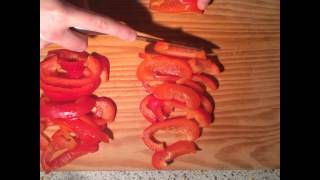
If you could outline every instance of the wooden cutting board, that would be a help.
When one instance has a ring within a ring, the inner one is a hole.
[[[182,14],[178,15],[153,13],[149,14],[146,1],[123,0],[119,1],[103,1],[98,0],[90,2],[90,7],[100,12],[105,12],[115,18],[126,22],[137,30],[155,35],[159,34],[166,38],[192,40],[197,43],[201,38],[213,43],[221,49],[214,49],[225,69],[219,79],[220,89],[212,94],[216,102],[215,121],[210,128],[205,129],[201,138],[196,141],[202,150],[195,154],[182,157],[176,161],[167,169],[247,169],[280,168],[280,102],[279,98],[280,82],[280,46],[279,23],[280,19],[279,0],[215,0],[210,6],[204,15]],[[147,43],[141,42],[126,42],[110,36],[101,36],[89,40],[89,52],[96,51],[108,57],[111,63],[111,77],[109,82],[102,84],[96,92],[97,95],[111,97],[117,103],[118,111],[115,123],[110,126],[114,133],[115,140],[108,144],[101,144],[99,152],[79,158],[72,163],[62,168],[62,170],[134,170],[151,169],[151,159],[152,153],[143,143],[141,137],[143,129],[148,126],[148,122],[141,115],[138,108],[140,102],[146,94],[135,76],[137,66],[141,61],[138,57],[138,53],[142,51]],[[53,45],[41,51],[41,57],[45,56],[48,50],[60,47]],[[178,29],[183,28],[183,33]]]

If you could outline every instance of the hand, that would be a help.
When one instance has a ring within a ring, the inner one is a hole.
[[[209,4],[211,0],[198,0],[198,5],[199,9],[204,10]]]
[[[77,27],[89,30],[116,36],[122,39],[131,41],[135,40],[136,36],[136,32],[132,29],[127,26],[108,17],[100,15],[90,11],[76,7],[71,4],[67,2],[56,0],[40,0],[40,49],[46,46],[51,43],[55,43],[64,47],[65,48],[76,51],[83,51],[87,48],[88,38],[87,36],[70,30],[69,27]]]

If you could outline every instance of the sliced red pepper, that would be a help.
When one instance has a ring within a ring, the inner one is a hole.
[[[175,109],[180,109],[186,112],[186,118],[189,119],[194,119],[200,126],[201,127],[207,127],[210,125],[211,121],[210,112],[208,112],[202,108],[201,107],[193,109],[194,108],[187,108],[186,105],[180,102],[173,100],[169,100],[167,101],[158,99],[152,95],[148,95],[147,97],[143,99],[140,106],[140,110],[146,119],[152,123],[156,123],[157,122],[166,120]]]
[[[168,164],[173,162],[176,158],[186,154],[195,153],[196,153],[197,149],[197,147],[195,143],[191,141],[180,141],[168,146],[165,150],[159,151],[154,153],[152,157],[152,164],[155,169],[163,169],[168,166]]]
[[[101,74],[101,78],[102,82],[108,81],[110,77],[110,63],[107,57],[101,55],[95,52],[94,51],[91,55],[96,58],[96,59],[100,61],[101,64],[103,69]]]
[[[59,62],[63,60],[57,57],[59,56],[52,55],[53,56],[48,56],[45,60],[40,63],[40,79],[47,84],[55,86],[68,87],[79,87],[90,84],[99,80],[100,80],[100,76],[102,71],[102,66],[99,60],[98,60],[92,56],[89,55],[86,61],[84,61],[84,65],[85,67],[83,71],[83,76],[79,79],[80,78],[75,79],[67,77],[67,72],[63,72],[68,69],[63,70]],[[62,59],[65,60],[67,59]]]
[[[183,84],[188,86],[192,88],[200,93],[204,93],[205,91],[205,89],[200,85],[196,82],[191,80],[184,82]],[[172,83],[176,82],[179,78],[175,76],[171,76],[170,75],[166,76],[155,76],[156,79],[160,81],[163,81]],[[159,82],[157,83],[155,83],[154,82],[155,86],[160,84],[164,84]]]
[[[57,62],[62,66],[60,67],[66,71],[66,77],[69,78],[74,79],[78,79],[82,77],[83,76],[83,72],[85,68],[84,63],[83,61],[70,61],[62,60]]]
[[[217,90],[218,86],[218,84],[216,84],[216,82],[207,75],[203,74],[194,74],[192,78],[192,80],[200,83],[206,86],[208,90],[209,88],[212,92],[213,91]]]
[[[75,88],[61,87],[50,85],[40,80],[40,86],[43,90],[44,91],[44,95],[50,98],[51,100],[56,101],[70,101],[78,99],[80,97],[92,94],[98,87],[100,84],[100,79],[89,84],[83,85],[85,86]]]
[[[186,12],[203,13],[203,10],[200,10],[197,5],[197,0],[150,0],[149,6],[152,10],[164,13],[179,13]]]
[[[221,72],[220,71],[219,67],[209,59],[190,59],[186,62],[188,62],[192,69],[193,73],[205,73],[216,76],[220,75]]]
[[[53,50],[49,51],[47,56],[49,57],[50,56],[57,55],[59,59],[66,59],[78,61],[85,61],[89,55],[86,51],[80,52],[71,51],[66,49],[55,49],[57,50]]]
[[[168,83],[164,83],[164,84],[158,86],[152,89],[154,96],[162,100],[177,100],[177,101],[185,103],[188,108],[196,108],[200,106],[200,98],[197,92],[195,91],[191,88],[186,86],[175,84]]]
[[[183,60],[176,58],[161,55],[157,55],[145,54],[145,58],[144,59],[138,67],[137,72],[137,76],[138,80],[143,81],[141,82],[156,80],[155,76],[162,76],[170,75],[179,77],[179,79],[175,82],[179,83],[183,83],[191,79],[192,77],[192,70],[188,63],[187,63]]]
[[[65,103],[57,102],[53,102],[48,99],[50,98],[44,97],[40,98],[40,116],[54,119],[57,118],[74,118],[79,117],[86,114],[92,110],[92,108],[96,106],[96,101],[94,97],[90,96],[83,96],[73,102],[63,102]]]
[[[198,49],[193,48],[179,45],[174,44],[163,41],[159,41],[154,44],[154,51],[155,51],[160,54],[178,57],[185,58],[191,58],[204,59],[206,58],[206,54],[204,50]]]
[[[98,151],[98,144],[93,144],[89,145],[79,145],[77,146],[73,149],[67,151],[57,157],[49,162],[49,171],[45,172],[47,173],[51,171],[61,167],[71,162],[79,157],[83,156],[89,153],[93,153],[97,151]]]
[[[140,111],[145,118],[150,122],[152,123],[160,121],[167,118],[171,112],[170,110],[166,109],[164,109],[164,105],[162,100],[156,98],[151,94],[150,94],[143,99],[140,104]]]
[[[209,113],[212,113],[214,110],[214,104],[212,104],[210,100],[205,95],[201,95],[201,105],[204,109],[205,110]]]
[[[44,134],[44,130],[45,130],[47,125],[46,124],[48,123],[40,122],[40,150],[44,151],[42,150],[44,150],[48,147],[49,143],[49,137]]]
[[[139,109],[142,114],[148,121],[152,123],[157,121],[157,117],[155,115],[152,111],[153,110],[149,109],[148,105],[150,100],[153,96],[154,95],[149,95],[147,96],[141,101]]]
[[[96,122],[100,123],[98,124],[101,125],[105,125],[114,121],[115,119],[117,108],[116,110],[116,105],[113,100],[107,97],[99,97],[96,99],[96,103],[94,115],[97,117]]]
[[[143,138],[144,142],[151,150],[158,151],[162,150],[166,147],[166,143],[164,142],[159,142],[155,140],[154,133],[155,133],[160,130],[174,130],[172,129],[178,130],[176,131],[182,130],[186,136],[186,140],[193,141],[200,137],[200,129],[198,125],[195,121],[182,117],[178,117],[176,118],[170,119],[156,123],[153,124],[146,128],[143,133]]]

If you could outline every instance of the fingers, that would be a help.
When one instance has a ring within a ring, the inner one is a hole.
[[[95,13],[87,11],[80,11],[76,8],[70,8],[69,12],[67,13],[70,13],[69,17],[68,15],[69,25],[73,27],[77,27],[89,30],[107,34],[115,36],[120,38],[124,40],[132,41],[135,40],[136,36],[136,32],[125,24],[118,22],[110,18],[105,16],[99,15]]]
[[[88,39],[88,37],[82,34],[67,29],[65,30],[61,30],[58,34],[54,34],[56,35],[49,37],[52,38],[47,40],[50,42],[52,42],[60,45],[63,46],[63,47],[71,50],[80,52],[85,50],[87,48],[88,44],[87,45]]]
[[[210,2],[210,0],[198,0],[198,5],[199,9],[203,10],[206,9]]]

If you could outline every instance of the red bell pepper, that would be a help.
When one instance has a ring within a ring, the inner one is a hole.
[[[218,89],[218,84],[211,78],[207,75],[205,74],[194,74],[192,78],[192,80],[200,83],[206,86],[207,90],[209,90],[214,91]]]
[[[173,162],[176,158],[186,154],[195,153],[196,153],[197,149],[197,147],[195,143],[191,141],[179,141],[175,143],[171,145],[170,145],[165,149],[161,151],[155,152],[152,157],[152,164],[155,169],[162,169],[168,166],[168,164]]]
[[[66,71],[66,77],[72,79],[78,79],[82,77],[83,76],[83,72],[85,68],[84,63],[83,61],[68,61],[63,60],[59,61],[58,62],[62,69]]]
[[[92,110],[92,108],[96,106],[96,99],[91,96],[83,96],[73,102],[63,102],[65,103],[57,102],[53,102],[48,99],[50,98],[45,97],[41,97],[40,102],[40,116],[54,119],[57,118],[76,118],[86,114]]]
[[[71,88],[66,87],[62,87],[50,85],[40,80],[40,86],[43,90],[44,95],[54,101],[70,101],[78,99],[80,97],[92,94],[98,87],[100,84],[100,79],[98,79],[98,80],[91,83],[92,84],[87,84],[81,87]]]
[[[96,100],[96,104],[94,113],[95,117],[96,117],[94,121],[100,126],[106,126],[107,123],[112,123],[115,119],[117,108],[116,110],[116,105],[113,100],[107,97],[98,97]]]
[[[85,61],[89,55],[86,51],[81,52],[77,52],[65,49],[55,49],[57,50],[53,50],[49,51],[47,56],[49,57],[54,55],[58,56],[59,59],[67,59],[73,61],[71,60],[78,61]]]
[[[156,98],[151,94],[150,94],[143,99],[140,104],[140,111],[142,114],[149,122],[154,123],[166,119],[172,111],[168,106],[164,106],[164,101],[160,100],[161,99]]]
[[[45,150],[49,144],[49,137],[44,134],[44,130],[46,129],[47,125],[48,124],[44,122],[40,122],[40,150]]]
[[[144,59],[138,67],[137,72],[137,79],[143,82],[156,80],[155,76],[164,76],[169,75],[179,77],[179,79],[175,82],[179,83],[183,83],[191,79],[192,77],[192,70],[189,64],[183,60],[176,58],[161,55],[157,55],[145,54]]]
[[[193,73],[205,73],[216,76],[220,75],[221,72],[220,71],[219,67],[209,59],[190,59],[186,62],[188,62],[192,69]]]
[[[197,92],[192,89],[192,88],[182,85],[173,84],[169,83],[165,83],[163,84],[158,86],[152,89],[154,96],[162,100],[176,100],[180,102],[185,103],[188,108],[196,108],[200,106],[200,98]]]
[[[150,9],[152,9],[152,10],[164,13],[179,13],[186,12],[203,13],[203,10],[200,10],[197,5],[197,0],[150,0],[149,5]]]
[[[200,137],[200,129],[198,125],[195,121],[182,117],[178,117],[176,118],[170,119],[156,123],[155,123],[144,129],[143,136],[144,143],[152,150],[157,151],[163,150],[166,146],[166,142],[160,142],[156,141],[154,135],[157,131],[162,130],[171,130],[175,129],[177,132],[182,131],[186,137],[185,138],[186,140],[193,141]]]
[[[55,86],[68,87],[79,87],[99,81],[102,70],[102,66],[99,60],[98,60],[92,56],[89,55],[87,59],[83,63],[85,68],[84,68],[82,77],[74,79],[69,77],[70,73],[69,74],[64,71],[70,70],[70,68],[68,69],[63,69],[61,65],[61,61],[64,61],[68,59],[60,59],[55,55],[51,55],[53,56],[48,56],[45,60],[40,63],[40,79],[47,84]]]
[[[193,48],[179,45],[174,44],[163,41],[159,41],[154,44],[154,51],[155,51],[160,54],[177,57],[184,58],[191,58],[204,59],[206,58],[206,54],[204,50],[198,49]]]
[[[215,107],[214,108],[214,103],[213,103],[209,100],[207,96],[203,95],[201,97],[201,105],[204,109],[205,110],[209,113],[212,113],[213,112]]]
[[[162,83],[167,82],[173,83],[176,82],[179,78],[175,76],[172,76],[168,75],[166,76],[155,76],[156,79],[159,80],[157,83],[153,83],[154,85],[154,87],[160,84],[164,84]],[[192,88],[200,93],[204,93],[205,92],[205,88],[197,82],[193,81],[193,80],[189,80],[182,84],[188,86]],[[191,78],[193,79],[193,77]]]
[[[101,55],[95,52],[94,51],[91,55],[95,58],[100,61],[101,64],[103,69],[101,74],[101,78],[102,82],[108,81],[110,77],[110,63],[107,57]]]

